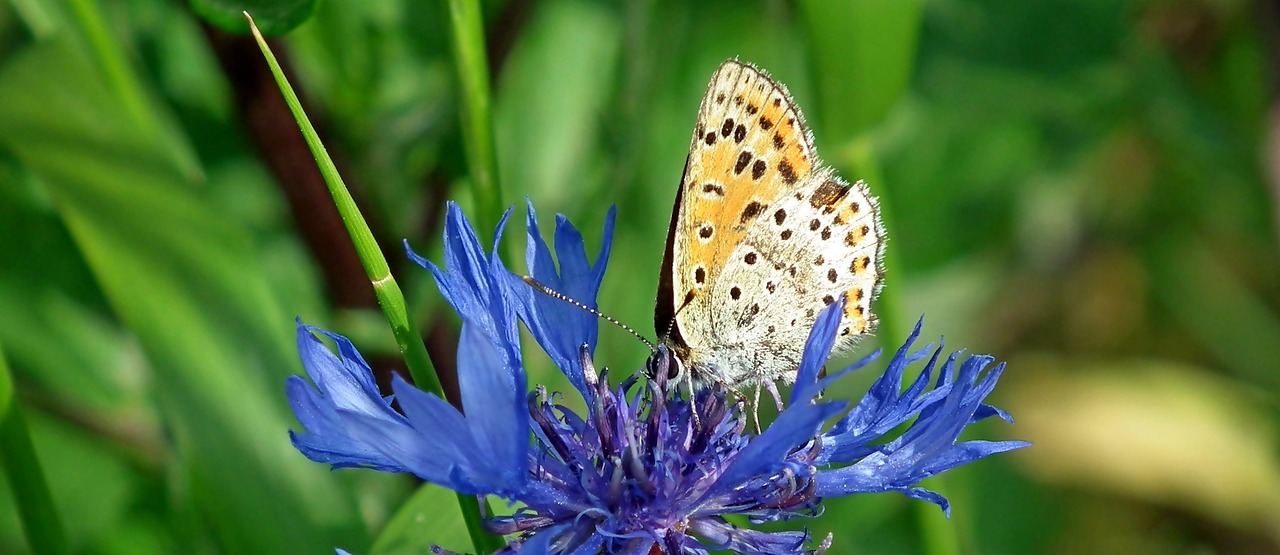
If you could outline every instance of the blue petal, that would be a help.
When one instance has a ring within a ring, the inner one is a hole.
[[[376,390],[369,367],[345,337],[299,324],[299,347],[304,366],[316,387],[297,376],[290,377],[286,385],[292,408],[307,432],[291,434],[294,444],[307,458],[339,467],[370,467],[385,471],[410,472],[427,481],[470,494],[513,494],[524,487],[528,439],[527,415],[523,411],[524,374],[505,366],[496,346],[474,325],[465,326],[459,359],[464,405],[472,410],[467,418],[440,398],[414,388],[395,375],[392,386],[406,415],[398,414]],[[312,334],[313,329],[333,339],[338,346],[340,359]]]
[[[854,464],[820,472],[818,480],[818,496],[828,497],[871,492],[898,491],[915,497],[932,501],[945,508],[944,500],[936,494],[912,487],[929,476],[984,457],[1030,445],[1019,441],[955,443],[962,430],[970,423],[981,402],[994,387],[1003,365],[995,368],[979,381],[978,375],[991,361],[990,357],[974,356],[964,361],[954,382],[948,379],[954,371],[956,357],[952,356],[945,363],[936,389],[932,393],[946,390],[946,396],[921,407],[915,402],[920,415],[902,436],[878,448]],[[899,398],[899,403],[912,400]],[[899,359],[906,351],[899,351]],[[930,396],[924,395],[914,401]]]
[[[828,386],[848,373],[864,366],[878,358],[880,353],[878,350],[838,372],[823,378],[819,376],[827,361],[834,343],[847,299],[842,295],[840,299],[823,309],[808,336],[800,365],[790,399],[790,405],[807,403],[811,401]]]
[[[948,500],[943,496],[931,490],[923,488],[913,488],[900,489],[901,493],[911,498],[927,501],[936,504],[944,513],[948,518],[950,515],[950,505]]]
[[[712,496],[721,495],[756,477],[768,476],[786,460],[789,453],[812,440],[819,431],[822,423],[844,409],[845,402],[836,401],[815,404],[799,403],[786,408],[762,434],[752,439],[748,445],[736,455],[708,495]]]
[[[388,471],[404,471],[403,465],[382,455],[378,444],[379,438],[363,434],[351,427],[347,415],[358,414],[370,420],[371,425],[391,429],[408,429],[408,422],[390,407],[378,392],[369,367],[347,339],[338,335],[304,325],[299,321],[297,327],[298,348],[304,367],[314,387],[298,376],[291,376],[286,383],[286,393],[295,415],[306,431],[299,433],[290,431],[291,440],[298,450],[314,461],[330,464],[335,468],[348,467],[368,467]],[[311,333],[315,330],[335,340],[341,359]]]
[[[412,387],[397,376],[393,380],[393,388],[404,412],[418,435],[417,443],[394,453],[388,453],[420,478],[466,494],[499,494],[511,496],[524,489],[527,479],[525,467],[528,449],[528,417],[524,409],[524,376],[520,370],[505,367],[498,348],[474,325],[468,322],[463,327],[459,350],[459,377],[466,417],[441,399]]]
[[[451,202],[447,205],[444,235],[444,251],[445,265],[443,269],[415,253],[406,240],[404,245],[410,259],[431,271],[443,296],[465,320],[476,324],[497,345],[511,366],[520,366],[520,345],[515,310],[505,295],[508,275],[496,253],[496,245],[511,211],[504,214],[495,231],[495,253],[487,256],[474,230],[456,203]]]
[[[488,484],[496,491],[514,492],[522,489],[526,476],[525,467],[529,444],[529,416],[525,405],[526,379],[522,368],[505,366],[499,349],[469,323],[462,328],[458,357],[458,375],[462,402],[467,411],[467,419],[472,436],[480,448],[479,454],[491,467],[491,477],[497,480]]]
[[[737,553],[764,553],[781,555],[790,554],[800,555],[807,552],[804,547],[809,538],[807,533],[786,531],[771,533],[735,527],[728,522],[718,519],[697,519],[691,523],[690,529],[703,539],[712,542],[711,548],[718,550],[727,550]]]
[[[526,262],[530,276],[547,287],[591,308],[597,308],[597,296],[609,255],[616,212],[612,207],[606,216],[601,249],[594,263],[589,262],[581,233],[563,216],[558,216],[555,233],[555,257],[542,237],[532,203],[528,201]],[[580,392],[589,397],[591,389],[586,383],[580,350],[585,344],[588,353],[594,353],[598,332],[598,317],[571,304],[536,291],[519,277],[511,274],[505,282],[511,298],[515,299],[518,312],[535,339]]]
[[[822,436],[822,450],[817,463],[850,462],[874,452],[881,436],[914,417],[919,413],[942,399],[950,389],[950,385],[940,378],[937,389],[925,392],[941,349],[937,350],[922,372],[905,392],[900,393],[904,371],[912,363],[924,357],[928,348],[910,353],[911,346],[918,337],[923,322],[918,322],[915,329],[890,361],[886,370],[854,408]]]

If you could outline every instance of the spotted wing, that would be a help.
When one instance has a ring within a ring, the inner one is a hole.
[[[776,204],[812,174],[816,161],[812,139],[799,111],[784,86],[749,64],[730,59],[718,68],[700,105],[689,154],[672,219],[660,282],[655,324],[658,334],[678,348],[687,347],[695,352],[723,331],[710,327],[715,308],[706,292],[719,278],[730,259],[766,206]]]
[[[870,332],[876,323],[869,305],[880,289],[883,276],[881,261],[884,241],[877,203],[862,181],[851,186],[824,167],[780,200],[767,206],[731,255],[734,261],[706,292],[711,305],[719,307],[711,326],[723,331],[706,349],[718,353],[732,365],[750,370],[734,377],[741,383],[780,380],[793,382],[807,337],[820,312],[843,295],[847,298],[836,340],[836,351],[851,346],[859,335]]]

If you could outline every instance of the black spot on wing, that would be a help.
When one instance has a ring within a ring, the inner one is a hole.
[[[751,162],[753,156],[748,152],[743,150],[738,157],[733,169],[735,174],[741,174]]]
[[[794,168],[789,161],[783,159],[778,164],[778,170],[783,179],[787,184],[792,185],[797,182],[798,178]]]
[[[848,189],[835,180],[828,180],[819,186],[810,197],[809,201],[812,207],[817,208],[831,207],[840,201],[847,194]]]
[[[766,207],[762,204],[752,200],[744,209],[740,216],[740,223],[746,223],[756,218],[763,212]]]

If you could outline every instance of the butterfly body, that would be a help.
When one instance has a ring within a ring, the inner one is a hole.
[[[654,323],[661,340],[697,387],[717,383],[736,389],[756,384],[794,381],[806,338],[820,311],[843,296],[846,300],[835,349],[847,348],[876,325],[869,306],[882,284],[883,230],[876,201],[862,182],[850,185],[820,163],[802,115],[785,88],[756,67],[730,59],[716,71],[700,106],[684,174],[676,196],[659,283]]]

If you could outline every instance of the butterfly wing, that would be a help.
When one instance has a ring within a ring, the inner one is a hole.
[[[864,183],[848,184],[824,167],[798,184],[750,225],[747,235],[735,249],[725,270],[709,290],[710,305],[719,307],[718,343],[709,350],[742,370],[732,376],[742,383],[794,379],[805,341],[821,310],[844,295],[847,300],[835,344],[836,351],[852,346],[858,336],[872,330],[875,323],[869,304],[879,290],[883,274],[880,263],[884,241],[876,203]]]
[[[829,247],[822,243],[785,243],[767,223],[778,210],[813,202],[813,193],[827,181],[842,187],[840,193],[828,186],[818,198],[832,206],[827,215],[843,214],[851,227],[856,219],[867,224],[867,237],[877,241],[881,234],[872,203],[862,186],[850,197],[848,186],[827,172],[815,177],[818,161],[808,127],[786,88],[753,66],[730,59],[717,70],[701,103],[667,239],[654,323],[660,337],[696,372],[710,373],[712,379],[738,385],[758,379],[743,373],[754,368],[765,377],[787,374],[773,367],[790,366],[792,373],[805,340],[775,334],[778,326],[792,322],[791,305],[801,297],[820,308],[826,295],[863,289],[864,303],[850,303],[849,314],[861,313],[861,321],[849,321],[849,330],[867,330],[872,323],[867,306],[878,283],[878,251],[866,255],[875,283],[852,285],[848,278],[814,288],[786,275],[805,257]],[[807,334],[816,316],[796,319],[796,328]],[[871,217],[847,215],[855,199]],[[772,366],[761,367],[756,359],[766,355],[778,359]],[[833,215],[828,234],[841,230]],[[833,256],[832,263],[845,262],[847,257]]]

